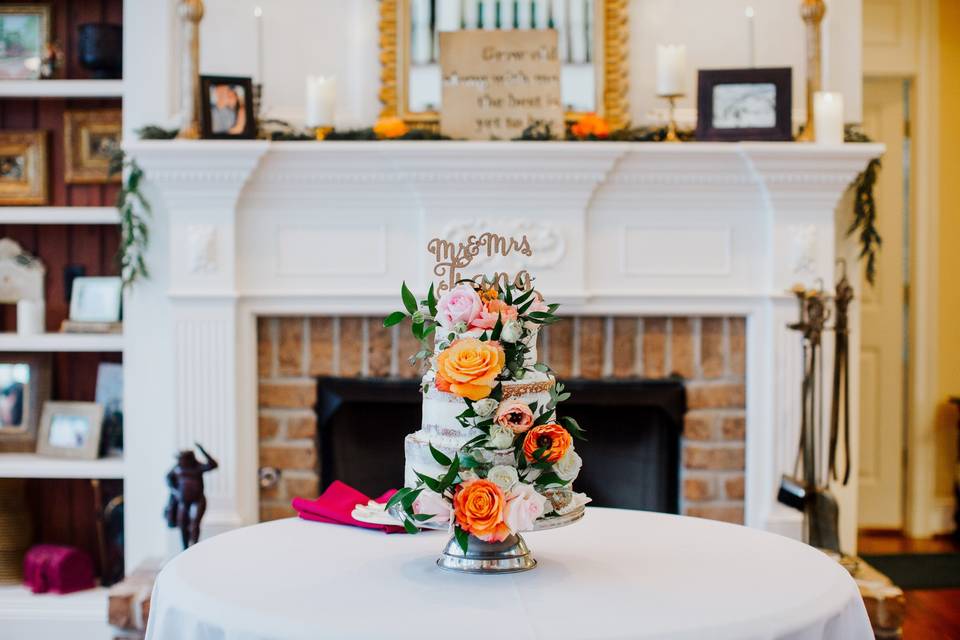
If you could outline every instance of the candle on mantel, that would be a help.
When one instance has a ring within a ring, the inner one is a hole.
[[[748,6],[745,11],[745,15],[747,19],[748,41],[748,66],[752,68],[756,66],[755,51],[755,25],[754,20],[755,14],[753,6]]]
[[[253,13],[255,19],[256,31],[255,45],[256,47],[256,73],[255,82],[258,84],[263,84],[263,14],[261,6],[255,6]]]
[[[308,128],[325,127],[331,126],[334,121],[336,94],[336,81],[334,77],[314,76],[307,76],[306,81],[306,113],[305,124]]]
[[[686,58],[686,45],[658,45],[656,61],[657,68],[656,83],[657,92],[658,96],[678,96],[684,94]]]
[[[814,126],[815,140],[817,144],[832,145],[842,144],[844,140],[844,107],[842,94],[834,92],[816,92],[814,96]]]

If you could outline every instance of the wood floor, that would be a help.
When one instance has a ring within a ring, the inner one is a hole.
[[[907,605],[906,617],[903,630],[903,640],[960,640],[960,589],[941,589],[937,590],[905,590]],[[936,538],[928,540],[917,540],[886,532],[861,532],[858,541],[859,554],[914,553],[941,553],[960,551],[960,546],[950,538]]]

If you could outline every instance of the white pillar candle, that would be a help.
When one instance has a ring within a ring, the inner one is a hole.
[[[587,59],[587,0],[570,0],[569,5],[569,32],[570,54],[570,62],[575,63],[584,63]]]
[[[534,0],[533,6],[534,10],[534,27],[537,29],[547,29],[549,26],[549,5],[548,0]]]
[[[514,4],[514,0],[500,0],[500,30],[513,30],[514,28],[515,9]]]
[[[379,89],[379,66],[377,42],[379,37],[377,18],[379,11],[377,0],[340,0],[338,10],[342,19],[341,26],[344,55],[338,56],[336,102],[334,125],[339,130],[369,127],[376,121],[380,106],[377,96]]]
[[[255,41],[256,55],[256,75],[254,81],[259,84],[263,84],[264,78],[264,70],[263,65],[264,61],[263,50],[263,14],[261,6],[256,6],[253,11],[255,22],[256,37]]]
[[[333,124],[336,99],[336,83],[334,77],[308,76],[306,80],[306,114],[305,123],[307,127],[331,126]]]
[[[413,0],[411,10],[411,56],[414,64],[425,64],[430,62],[432,53],[431,46],[433,38],[430,29],[430,0]]]
[[[553,27],[558,33],[558,55],[561,63],[568,61],[569,22],[568,15],[568,5],[567,0],[552,0],[551,5],[551,14],[553,22]]]
[[[463,12],[462,0],[438,0],[436,3],[436,18],[435,22],[437,31],[460,31]]]
[[[17,333],[20,335],[36,335],[45,333],[45,305],[43,301],[33,300],[21,300],[17,302]]]
[[[814,96],[814,123],[815,139],[817,144],[832,145],[842,144],[844,140],[844,107],[842,94],[833,92],[816,92]]]
[[[685,94],[685,83],[686,49],[684,45],[658,45],[656,58],[657,72],[657,93],[660,96],[681,95]]]
[[[496,0],[481,0],[482,25],[484,30],[496,30],[496,18],[497,4]]]
[[[479,25],[480,16],[479,7],[479,0],[465,0],[463,13],[464,19],[464,28],[468,30],[478,29]]]
[[[751,68],[756,66],[755,53],[755,24],[754,20],[755,16],[754,8],[752,6],[748,6],[745,11],[745,15],[747,20],[747,30],[748,40],[747,44],[748,52],[748,56],[747,65]]]
[[[516,13],[517,19],[517,24],[519,29],[530,29],[533,25],[533,19],[532,4],[531,0],[518,0]]]

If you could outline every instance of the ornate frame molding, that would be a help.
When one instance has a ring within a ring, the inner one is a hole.
[[[439,126],[439,114],[435,112],[409,112],[406,108],[407,70],[402,61],[409,59],[409,37],[400,36],[410,31],[406,27],[406,8],[410,0],[380,0],[379,38],[381,71],[381,85],[379,96],[382,104],[381,117],[401,116],[407,123],[424,127],[435,128]],[[628,66],[629,42],[628,13],[628,0],[603,0],[602,14],[603,34],[602,56],[595,63],[598,68],[597,76],[603,84],[596,89],[602,106],[601,113],[614,128],[622,127],[629,122],[629,109],[627,100],[629,71]],[[567,119],[575,118],[578,114],[574,112],[567,112]]]

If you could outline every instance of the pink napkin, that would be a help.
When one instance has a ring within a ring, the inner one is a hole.
[[[400,526],[381,525],[362,522],[354,519],[350,514],[358,504],[366,505],[370,498],[357,490],[339,481],[335,481],[316,500],[307,500],[296,496],[292,501],[292,507],[297,511],[300,518],[312,521],[355,526],[363,528],[380,530],[390,533],[404,532],[404,528]],[[386,503],[397,491],[393,489],[376,498],[377,503]]]

